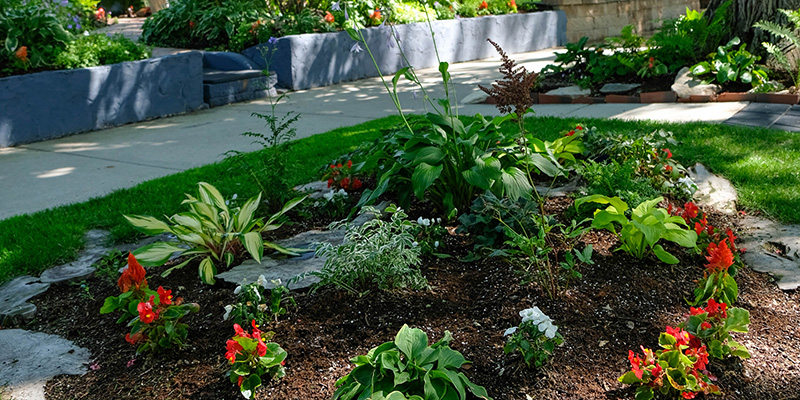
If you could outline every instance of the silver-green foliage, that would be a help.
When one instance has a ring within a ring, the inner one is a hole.
[[[329,243],[321,243],[316,250],[316,256],[327,258],[321,272],[313,273],[321,279],[317,286],[333,285],[355,294],[363,294],[374,288],[385,290],[402,288],[421,289],[427,288],[427,281],[416,267],[420,262],[420,247],[416,244],[412,234],[413,226],[402,209],[390,205],[385,211],[392,214],[389,221],[384,221],[378,218],[370,220],[361,226],[347,226],[343,244],[336,246]],[[363,211],[380,215],[377,209],[366,206]]]
[[[185,261],[165,271],[161,276],[165,276],[175,270],[200,257],[199,274],[204,283],[213,284],[219,263],[229,267],[236,256],[240,255],[243,247],[259,264],[265,247],[290,255],[297,255],[294,251],[262,239],[261,233],[277,229],[284,224],[283,215],[306,197],[299,197],[289,201],[279,212],[273,215],[265,222],[260,218],[255,217],[255,213],[261,201],[261,195],[250,199],[240,207],[230,208],[221,194],[214,186],[200,181],[197,198],[188,194],[182,204],[188,205],[189,211],[176,214],[168,218],[169,224],[153,217],[137,215],[124,216],[137,230],[149,235],[157,235],[165,233],[175,235],[176,241],[158,242],[140,248],[133,252],[143,266],[155,266],[162,265],[175,253],[188,257]]]
[[[787,16],[793,27],[786,27],[770,21],[760,21],[753,26],[766,31],[772,35],[784,40],[791,42],[795,48],[800,48],[800,37],[797,33],[797,29],[800,28],[800,10],[789,10],[781,9],[780,12]],[[793,65],[780,46],[767,42],[763,42],[762,44],[770,55],[789,73],[794,83],[795,87],[800,87],[800,70],[797,65]]]

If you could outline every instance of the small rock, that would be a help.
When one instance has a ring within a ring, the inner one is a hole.
[[[778,287],[783,290],[796,290],[800,285],[800,225],[786,225],[766,219],[754,216],[745,216],[742,221],[743,225],[752,229],[738,234],[743,241],[738,247],[747,249],[742,258],[746,265],[754,270],[770,274],[776,278]],[[776,254],[775,249],[780,250],[780,254]]]
[[[320,199],[326,194],[332,191],[332,189],[328,187],[327,182],[321,181],[316,181],[295,187],[294,189],[300,192],[305,192],[309,193],[309,199]]]
[[[679,71],[674,83],[671,88],[680,98],[687,98],[693,95],[713,96],[721,91],[721,87],[719,85],[711,84],[703,84],[702,81],[691,75],[691,71],[688,67],[684,67]]]
[[[630,321],[628,321],[627,320],[626,325],[629,329],[634,329],[635,325],[634,322]]]
[[[603,94],[621,94],[628,93],[632,91],[641,87],[641,84],[630,84],[612,83],[608,83],[603,86],[599,91]]]
[[[591,94],[591,89],[584,89],[576,85],[564,87],[552,90],[546,93],[548,95],[552,95],[569,96],[576,97],[587,96]]]
[[[474,91],[466,96],[461,100],[460,104],[484,104],[489,96],[489,95],[481,90],[476,90],[478,91]]]
[[[728,180],[723,177],[715,175],[709,172],[703,165],[698,163],[689,170],[689,174],[698,188],[693,197],[698,205],[715,208],[719,211],[729,215],[733,215],[737,213],[736,204],[738,197],[735,188]]]
[[[573,193],[577,192],[579,188],[578,180],[574,180],[563,186],[551,188],[540,185],[536,185],[535,187],[537,191],[540,196],[555,197],[566,197]]]
[[[604,340],[600,341],[598,345],[599,347],[603,347],[609,343],[609,341],[607,340]]]

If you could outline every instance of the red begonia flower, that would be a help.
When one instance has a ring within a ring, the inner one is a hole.
[[[689,219],[696,218],[699,214],[699,208],[692,202],[687,202],[684,206],[684,217],[685,219]]]
[[[249,338],[251,337],[250,334],[243,330],[240,325],[235,323],[233,326],[234,329],[236,334],[235,336],[243,337],[245,338]]]
[[[708,299],[708,304],[706,308],[710,316],[714,317],[718,316],[723,319],[727,318],[727,304],[722,302],[717,302],[712,298]]]
[[[696,397],[696,392],[682,392],[681,394],[684,399],[692,399]]]
[[[173,304],[172,303],[172,297],[171,290],[167,290],[163,289],[160,285],[157,291],[159,298],[160,305],[164,306]]]
[[[158,313],[155,311],[153,309],[154,304],[153,304],[155,296],[151,296],[150,300],[147,302],[142,302],[138,304],[137,308],[139,315],[141,321],[146,324],[152,323],[157,317]]]
[[[242,346],[235,340],[229,339],[226,343],[226,351],[225,358],[229,360],[230,364],[235,362],[236,355],[244,350]]]
[[[630,362],[632,369],[635,375],[638,379],[642,379],[643,374],[643,370],[641,368],[641,359],[635,355],[633,351],[629,350],[628,358]]]
[[[665,149],[661,149],[667,154],[667,159],[671,159],[672,158],[672,154],[670,150],[666,148]]]
[[[667,334],[673,336],[676,340],[678,346],[688,345],[690,339],[690,335],[685,330],[678,328],[674,328],[667,325],[666,332]]]
[[[243,376],[239,376],[238,378],[238,382],[237,383],[240,388],[243,382],[244,378]]]

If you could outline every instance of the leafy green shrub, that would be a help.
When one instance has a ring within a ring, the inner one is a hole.
[[[639,259],[643,258],[652,252],[662,261],[668,264],[676,264],[680,261],[666,250],[657,242],[662,239],[673,242],[683,247],[692,248],[696,246],[697,235],[693,230],[681,228],[688,226],[681,216],[670,216],[665,209],[654,207],[664,199],[660,197],[642,203],[632,211],[630,221],[625,214],[629,206],[618,197],[611,198],[600,195],[593,195],[575,200],[576,209],[586,202],[593,202],[610,205],[605,209],[596,213],[592,222],[592,227],[599,229],[606,229],[618,236],[621,244],[620,250]]]
[[[507,254],[501,250],[506,239],[504,226],[498,222],[502,220],[515,231],[532,231],[537,227],[536,220],[539,214],[539,204],[535,201],[523,199],[516,201],[505,198],[499,198],[489,191],[474,200],[469,213],[462,214],[458,219],[460,224],[457,233],[469,233],[474,242],[474,250],[480,253],[490,252],[489,256],[503,255]],[[473,255],[470,259],[479,259],[479,255]]]
[[[134,253],[144,265],[150,266],[163,265],[175,252],[188,257],[185,261],[165,271],[162,276],[166,276],[174,270],[182,268],[197,258],[202,258],[199,267],[199,273],[203,282],[213,285],[218,265],[230,266],[234,259],[246,250],[257,262],[261,261],[265,246],[285,254],[296,255],[294,249],[288,249],[262,239],[261,233],[277,229],[285,223],[282,218],[285,213],[302,201],[306,197],[299,197],[290,201],[278,212],[272,215],[266,222],[254,216],[260,203],[261,195],[250,199],[241,207],[229,208],[225,199],[216,188],[206,182],[199,182],[198,199],[188,194],[182,204],[187,204],[190,211],[173,215],[168,220],[172,225],[153,217],[134,215],[124,217],[138,230],[149,235],[168,233],[176,236],[176,241],[158,242],[137,249]]]
[[[313,274],[321,279],[316,288],[326,285],[334,285],[353,294],[363,294],[374,288],[384,290],[404,288],[423,289],[428,287],[426,280],[416,268],[420,262],[420,248],[414,245],[413,227],[411,222],[406,219],[407,215],[401,209],[391,206],[385,210],[392,214],[389,222],[376,218],[359,227],[351,225],[347,227],[342,244],[335,246],[327,242],[319,244],[316,250],[316,256],[327,258],[321,271]],[[364,211],[379,215],[379,211],[371,207],[365,207]],[[340,224],[335,224],[331,228],[336,228]]]
[[[266,375],[272,379],[282,378],[285,374],[284,366],[287,352],[276,343],[269,341],[274,337],[274,332],[263,332],[258,329],[258,325],[252,320],[252,333],[245,331],[239,324],[234,324],[235,336],[231,339],[227,340],[225,357],[231,364],[228,374],[231,382],[238,385],[241,394],[248,399],[255,399],[255,390],[262,385],[262,376]]]
[[[602,163],[592,160],[587,160],[577,167],[576,171],[585,180],[585,192],[589,195],[602,195],[621,198],[627,203],[634,207],[649,199],[660,195],[659,191],[653,188],[649,179],[635,175],[639,164],[634,160],[626,160],[622,162],[615,160],[606,163]]]
[[[45,8],[32,2],[19,7],[7,8],[0,12],[0,66],[0,76],[4,76],[24,73],[30,69],[37,70],[52,69],[56,64],[56,58],[74,38],[64,27],[59,19]]]
[[[692,74],[697,77],[701,77],[708,74],[713,74],[712,81],[715,80],[720,84],[724,84],[728,82],[739,82],[752,85],[754,87],[758,86],[764,83],[768,80],[767,71],[765,68],[755,63],[761,59],[745,50],[746,45],[741,45],[738,50],[733,51],[733,47],[740,44],[740,39],[736,37],[723,46],[719,46],[716,52],[709,55],[710,61],[703,61],[691,67]]]
[[[428,336],[421,330],[404,325],[397,334],[393,342],[387,342],[370,350],[367,354],[355,357],[351,360],[356,366],[351,372],[336,382],[337,389],[332,400],[370,399],[401,400],[436,400],[454,399],[466,400],[467,391],[480,398],[491,400],[484,388],[471,382],[459,369],[467,362],[462,354],[448,347],[452,337],[449,331],[445,332],[444,338],[432,345],[428,346]]]
[[[780,12],[787,16],[793,27],[788,27],[782,26],[770,21],[760,21],[753,26],[762,29],[774,36],[789,42],[796,48],[800,47],[800,37],[797,33],[797,29],[800,28],[800,10],[795,11],[791,10],[779,9]],[[791,62],[779,45],[763,41],[762,45],[767,51],[784,70],[788,72],[794,84],[795,88],[800,88],[800,69],[795,61]]]
[[[234,292],[237,296],[237,303],[224,306],[225,312],[223,320],[232,319],[236,324],[245,325],[252,321],[259,325],[266,324],[273,320],[277,322],[278,317],[287,313],[288,309],[281,304],[285,302],[297,306],[294,298],[288,295],[290,290],[278,280],[267,281],[264,275],[260,275],[257,281],[249,284],[245,282],[235,288]],[[273,288],[268,288],[271,283]]]
[[[56,63],[59,67],[67,69],[91,67],[92,66],[113,64],[128,61],[134,61],[149,58],[150,50],[144,45],[136,43],[120,34],[116,34],[110,37],[102,34],[93,34],[88,36],[80,36],[74,41],[68,44],[65,50],[57,56]]]

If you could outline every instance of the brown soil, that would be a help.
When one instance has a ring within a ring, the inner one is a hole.
[[[556,299],[549,299],[533,284],[522,285],[512,266],[498,258],[463,264],[456,259],[472,248],[466,237],[450,237],[448,246],[456,257],[448,259],[426,259],[421,269],[434,288],[424,292],[370,293],[358,299],[327,287],[309,295],[308,291],[293,292],[299,306],[267,328],[276,332],[275,340],[288,351],[286,378],[266,383],[257,393],[258,399],[330,399],[336,380],[353,368],[349,359],[391,339],[404,323],[425,330],[432,341],[440,338],[447,329],[454,335],[453,347],[474,363],[465,372],[472,381],[485,386],[494,399],[633,399],[633,391],[615,380],[628,369],[627,350],[656,346],[659,332],[682,321],[689,309],[684,300],[693,291],[693,280],[701,276],[703,259],[683,253],[681,264],[671,267],[651,260],[639,261],[618,252],[610,253],[615,239],[605,232],[592,232],[583,239],[598,248],[594,265],[583,270],[584,275]],[[222,322],[223,306],[233,302],[232,284],[202,285],[194,268],[189,267],[161,279],[158,269],[149,270],[151,288],[162,284],[190,302],[200,303],[202,310],[185,318],[190,327],[188,346],[182,350],[136,359],[131,367],[126,366],[134,357],[134,349],[123,340],[125,325],[115,325],[116,316],[98,314],[105,297],[119,294],[115,284],[95,277],[87,280],[93,300],[79,296],[74,284],[57,284],[34,301],[39,310],[35,320],[21,327],[61,335],[89,349],[99,368],[81,376],[58,376],[46,386],[47,399],[235,399],[241,396],[225,375],[229,365],[223,357],[226,340],[234,334],[230,322]],[[715,361],[709,366],[724,394],[719,399],[797,399],[800,382],[800,294],[780,292],[769,277],[744,268],[737,277],[741,292],[738,305],[751,311],[750,333],[734,335],[754,356],[748,360]],[[520,368],[517,357],[503,355],[503,330],[519,323],[518,312],[536,304],[554,320],[566,341],[555,353],[551,365],[539,370]],[[547,207],[561,208],[557,201]]]

